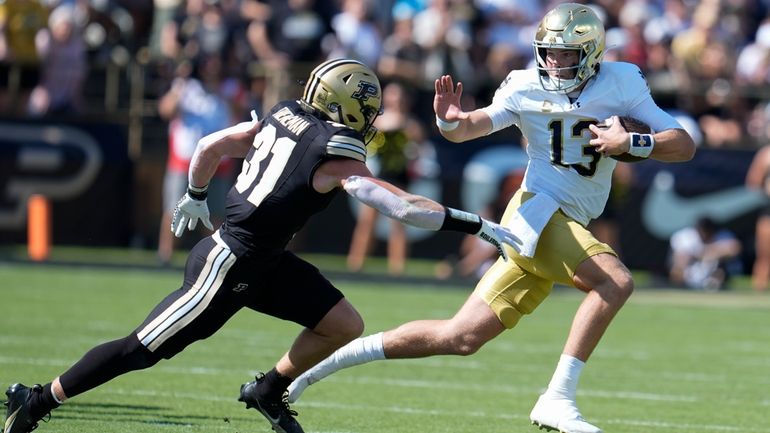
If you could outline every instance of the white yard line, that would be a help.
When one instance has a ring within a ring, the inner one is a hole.
[[[529,422],[528,414],[502,414],[497,411],[490,412],[482,411],[460,411],[428,410],[394,405],[388,406],[340,403],[328,401],[323,402],[310,400],[297,403],[296,407],[307,407],[353,411],[372,412],[384,412],[409,415],[421,415],[468,418],[488,418]],[[651,429],[662,429],[675,431],[685,429],[693,429],[702,431],[754,433],[766,432],[765,428],[751,428],[717,424],[709,424],[681,423],[650,420],[618,419],[599,419],[591,419],[600,425],[605,424],[643,427]],[[234,401],[232,396],[220,397],[195,393],[178,393],[148,390],[118,388],[109,390],[113,394],[151,396],[165,398],[182,398],[194,400],[217,401]],[[344,433],[346,432],[319,431],[313,433]]]

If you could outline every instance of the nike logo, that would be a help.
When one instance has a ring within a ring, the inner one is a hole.
[[[256,402],[260,411],[271,423],[272,424],[276,425],[279,423],[280,419],[280,415],[277,417],[272,417],[267,411],[262,408],[258,401]]]
[[[10,432],[12,427],[21,408],[22,407],[20,407],[10,415],[8,417],[5,422],[4,428],[3,432]]]
[[[743,186],[728,188],[690,198],[683,198],[674,191],[675,180],[671,173],[664,171],[660,171],[656,175],[642,205],[642,221],[647,231],[661,239],[668,239],[673,233],[682,228],[694,225],[699,217],[708,217],[718,223],[723,223],[754,210],[768,203],[768,199],[762,192],[749,189]]]

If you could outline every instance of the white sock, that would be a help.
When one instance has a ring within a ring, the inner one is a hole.
[[[558,364],[546,391],[546,394],[556,397],[568,398],[574,401],[580,375],[585,365],[583,361],[566,354],[561,354]]]
[[[333,364],[333,368],[329,368],[327,373],[323,377],[341,369],[370,362],[372,361],[385,359],[382,338],[383,332],[356,339],[339,349],[326,359],[313,368],[313,370],[323,364]],[[320,379],[318,374],[313,375]]]
[[[295,402],[307,387],[340,370],[349,367],[366,363],[373,361],[385,359],[382,340],[383,332],[354,340],[336,351],[331,355],[314,366],[305,372],[293,381],[288,388],[289,394],[288,400],[291,403]]]

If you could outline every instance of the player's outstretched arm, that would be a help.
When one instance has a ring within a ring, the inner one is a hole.
[[[515,249],[519,249],[519,240],[506,228],[496,223],[486,220],[478,215],[444,206],[426,197],[408,193],[385,181],[371,177],[354,175],[343,180],[343,187],[347,193],[364,203],[378,210],[380,213],[409,225],[435,231],[457,231],[475,235],[496,247],[500,255],[507,261],[508,256],[503,244],[507,244]]]

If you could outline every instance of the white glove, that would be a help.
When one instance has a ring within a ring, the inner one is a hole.
[[[497,248],[499,255],[506,261],[508,261],[509,257],[503,245],[503,243],[507,244],[519,253],[521,241],[507,228],[496,223],[481,218],[481,229],[475,234],[481,239],[488,242]]]
[[[188,192],[181,198],[175,207],[171,224],[171,230],[177,237],[181,237],[186,226],[191,231],[196,228],[199,218],[207,229],[213,230],[213,226],[210,220],[210,213],[207,204],[206,199],[199,200],[192,198]]]

